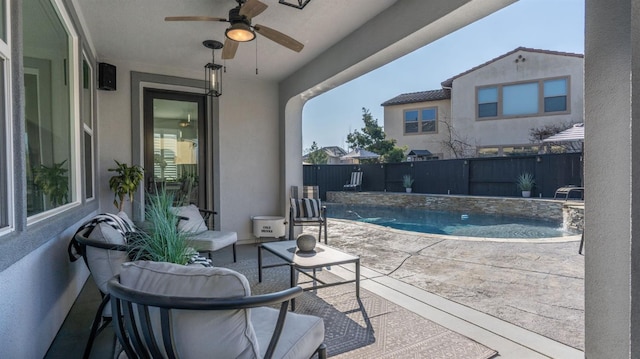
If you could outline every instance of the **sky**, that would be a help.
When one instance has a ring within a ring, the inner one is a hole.
[[[362,114],[363,107],[369,110],[380,126],[384,124],[383,108],[380,104],[400,94],[439,89],[443,81],[521,46],[532,48],[584,54],[584,0],[520,0],[501,10],[379,68],[308,101],[303,108],[303,152],[309,149],[314,141],[321,147],[338,146],[347,149],[346,139],[347,134],[363,127]]]

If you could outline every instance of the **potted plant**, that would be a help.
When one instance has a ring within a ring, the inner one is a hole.
[[[412,185],[414,181],[414,179],[412,179],[411,175],[407,174],[403,176],[403,188],[404,186],[407,193],[411,193],[412,191]]]
[[[110,178],[109,183],[110,188],[114,193],[114,199],[113,204],[119,211],[123,211],[125,196],[128,196],[130,202],[133,203],[133,197],[138,187],[144,176],[142,167],[137,165],[129,166],[125,163],[121,163],[115,160],[117,167],[108,169],[108,170],[118,173]]]
[[[34,184],[38,186],[49,199],[54,208],[67,202],[68,186],[68,178],[66,174],[68,170],[61,167],[65,164],[66,160],[59,163],[55,163],[50,167],[41,164],[38,168],[34,169]]]
[[[527,198],[531,196],[531,191],[534,185],[535,185],[535,181],[532,173],[524,172],[518,177],[517,182],[516,182],[518,187],[521,191],[522,193],[522,197],[523,197]]]
[[[168,193],[164,190],[161,190],[156,193],[146,195],[145,212],[145,222],[142,226],[144,230],[136,232],[134,236],[130,239],[131,243],[131,257],[137,260],[145,260],[167,262],[181,264],[187,264],[191,258],[198,253],[188,245],[191,234],[188,232],[176,230],[179,218],[172,210],[174,200],[174,196]]]

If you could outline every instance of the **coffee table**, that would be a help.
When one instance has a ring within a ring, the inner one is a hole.
[[[290,283],[292,288],[297,285],[296,271],[309,277],[313,280],[313,286],[302,289],[307,291],[332,286],[351,283],[355,283],[356,287],[356,297],[360,298],[360,260],[359,256],[351,255],[331,247],[318,243],[312,252],[302,252],[297,249],[295,240],[288,241],[282,241],[265,243],[258,245],[258,266],[259,282],[262,282],[262,269],[286,265],[290,265]],[[355,263],[355,279],[332,283],[326,283],[316,277],[316,269],[333,265],[347,264],[350,263]],[[286,262],[277,264],[267,265],[263,265],[262,260],[262,250],[270,252]],[[292,300],[292,310],[295,310],[295,300]],[[313,271],[312,275],[304,271],[309,269]]]

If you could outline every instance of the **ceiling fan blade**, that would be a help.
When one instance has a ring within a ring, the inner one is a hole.
[[[263,25],[256,24],[253,29],[258,33],[275,42],[296,52],[299,52],[303,49],[304,45],[291,37],[271,28],[267,27]]]
[[[239,43],[235,41],[229,39],[225,39],[225,42],[222,51],[221,58],[224,60],[233,59],[237,50]]]
[[[240,15],[245,16],[250,19],[256,16],[265,11],[268,5],[258,0],[247,0],[241,7],[239,13]]]

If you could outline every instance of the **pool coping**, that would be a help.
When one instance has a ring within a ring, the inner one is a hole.
[[[451,235],[435,234],[426,233],[402,230],[371,223],[329,217],[331,220],[336,221],[355,224],[370,228],[379,228],[381,227],[391,232],[402,234],[408,234],[415,235],[426,238],[434,238],[452,240],[470,241],[491,242],[527,243],[531,244],[558,243],[581,241],[581,234],[579,234],[568,236],[556,237],[534,238],[502,238],[480,237],[455,236]]]

